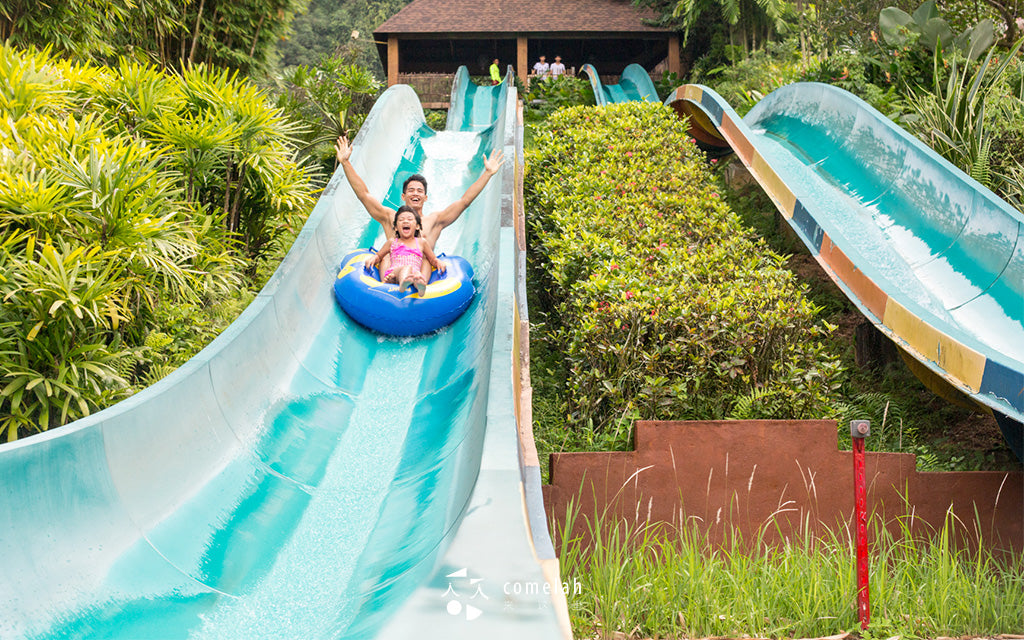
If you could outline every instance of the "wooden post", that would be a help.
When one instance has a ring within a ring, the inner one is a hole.
[[[398,38],[395,36],[389,36],[388,41],[388,61],[387,78],[388,86],[392,86],[398,83],[399,65],[399,51]]]
[[[893,342],[870,322],[864,320],[855,329],[855,364],[859,367],[867,369],[883,368],[887,364],[894,362],[898,359],[898,353]]]
[[[669,39],[668,48],[668,71],[674,73],[678,76],[681,72],[679,44],[679,39],[677,35],[671,35]]]
[[[516,73],[520,80],[525,84],[527,81],[529,71],[528,50],[528,39],[524,36],[517,36],[517,50]]]

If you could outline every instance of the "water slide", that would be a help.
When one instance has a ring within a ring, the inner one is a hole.
[[[633,63],[627,66],[621,74],[619,84],[615,85],[603,84],[597,71],[593,65],[585,64],[580,70],[589,77],[594,94],[597,106],[603,106],[608,104],[635,101],[647,101],[658,102],[659,100],[655,87],[648,73],[641,65]]]
[[[1022,460],[1022,424],[1024,420],[1024,216],[860,99],[840,89],[820,83],[794,83],[768,94],[743,119],[715,92],[700,85],[679,86],[665,102],[690,119],[691,131],[701,146],[711,150],[731,148],[759,182],[820,265],[871,322],[897,345],[911,369],[931,388],[950,399],[964,401],[995,415],[1008,444]]]
[[[515,321],[526,311],[515,286],[518,268],[512,210],[516,203],[515,178],[522,169],[521,125],[511,78],[498,87],[476,88],[465,73],[453,92],[452,119],[443,133],[427,128],[417,95],[407,86],[392,87],[379,99],[354,143],[353,163],[374,194],[395,207],[402,178],[415,171],[429,176],[428,210],[456,199],[479,174],[486,153],[504,148],[507,163],[457,223],[443,232],[437,250],[466,257],[475,268],[478,294],[467,312],[452,325],[426,337],[398,339],[374,334],[358,326],[339,310],[331,291],[341,257],[354,248],[380,244],[379,226],[371,222],[340,170],[334,175],[286,258],[253,303],[207,348],[159,383],[104,411],[54,431],[0,446],[0,542],[5,550],[0,565],[0,639],[126,638],[131,639],[503,638],[563,638],[557,598],[546,595],[558,579],[538,497],[539,471],[522,460],[517,435]]]

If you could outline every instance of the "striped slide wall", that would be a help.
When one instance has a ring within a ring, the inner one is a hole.
[[[901,274],[887,274],[885,264],[863,264],[863,257],[839,234],[828,232],[831,212],[851,206],[850,185],[833,184],[834,194],[810,184],[813,167],[825,161],[814,157],[780,163],[779,147],[768,144],[781,135],[767,129],[772,121],[787,117],[785,106],[795,101],[784,96],[767,108],[780,109],[774,113],[755,107],[744,121],[715,91],[699,85],[683,85],[664,101],[681,115],[690,117],[691,131],[699,145],[713,151],[729,146],[760,184],[824,270],[877,328],[920,365],[911,367],[931,389],[944,384],[969,397],[976,406],[995,415],[1010,446],[1022,458],[1021,425],[1024,420],[1024,369],[1020,360],[964,331],[952,330],[912,299],[904,299],[890,286]],[[1019,327],[1024,316],[1024,299],[1021,295],[1024,255],[1024,218],[1004,203],[862,101],[844,91],[815,83],[799,83],[777,90],[792,93],[817,91],[820,112],[797,116],[798,126],[829,129],[829,116],[838,119],[850,113],[860,129],[870,128],[884,136],[891,136],[898,148],[912,150],[890,161],[896,164],[930,163],[960,181],[951,180],[950,189],[973,189],[975,201],[984,199],[987,209],[978,214],[978,206],[967,215],[992,215],[1005,217],[1002,243],[1010,247],[1005,264],[995,269],[996,276],[992,286],[1010,287],[1010,323]],[[888,150],[895,145],[889,140],[870,148]],[[858,205],[870,214],[873,202]],[[762,151],[762,146],[771,149],[770,157]],[[821,145],[842,145],[831,140]],[[874,117],[869,127],[863,122]],[[1008,337],[1016,344],[1016,334]]]

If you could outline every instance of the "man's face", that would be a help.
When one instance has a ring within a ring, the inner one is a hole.
[[[415,180],[409,182],[402,196],[404,202],[415,210],[420,212],[427,198],[425,188],[423,184]]]

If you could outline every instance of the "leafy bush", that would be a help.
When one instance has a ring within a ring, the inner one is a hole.
[[[839,87],[861,98],[884,114],[898,114],[901,97],[894,83],[889,81],[876,63],[859,51],[838,51],[817,61],[817,64],[810,65],[799,80],[820,82]]]
[[[245,277],[280,236],[292,228],[313,199],[307,173],[291,159],[294,150],[285,143],[291,129],[257,89],[227,73],[197,67],[177,77],[144,65],[122,61],[116,69],[66,63],[39,52],[23,51],[0,45],[0,299],[0,433],[10,439],[60,425],[91,413],[162,375],[203,346],[225,322],[219,311],[225,298],[237,297]],[[156,333],[175,336],[174,344],[164,344]]]
[[[775,89],[801,79],[809,67],[816,62],[816,58],[806,58],[802,55],[797,42],[791,39],[786,41],[769,43],[765,48],[756,50],[735,63],[706,69],[699,62],[692,73],[692,81],[710,86],[717,92],[742,116],[762,98]]]
[[[1022,39],[999,61],[993,48],[979,65],[974,66],[968,61],[954,58],[950,66],[948,78],[943,82],[936,81],[930,92],[919,90],[912,94],[909,102],[914,112],[903,120],[909,129],[945,158],[984,185],[996,191],[1003,191],[1011,195],[1021,191],[1021,187],[1012,171],[1007,174],[993,173],[992,166],[993,122],[1018,120],[1023,103],[1017,98],[1007,95],[1007,87],[1004,81],[1007,68],[1016,61],[1016,56],[1024,43]],[[939,57],[937,53],[935,78],[939,77]]]
[[[277,104],[293,119],[303,124],[301,135],[303,154],[312,158],[321,165],[326,175],[333,173],[335,158],[334,142],[339,136],[344,135],[354,138],[382,87],[369,71],[355,64],[347,64],[343,58],[324,56],[313,66],[302,65],[286,69],[276,80]]]
[[[447,122],[447,110],[441,109],[434,109],[425,111],[425,118],[426,124],[436,131],[441,131],[445,130]]]
[[[525,104],[534,115],[540,114],[544,115],[563,107],[595,104],[595,98],[589,80],[583,77],[572,77],[563,75],[540,80],[534,78],[530,83],[529,89],[523,92]]]
[[[838,365],[835,357],[823,350],[820,339],[828,330],[783,266],[783,258],[750,238],[733,212],[723,203],[702,155],[686,134],[685,124],[661,104],[631,103],[600,108],[571,108],[554,113],[536,139],[536,150],[528,153],[525,192],[530,219],[532,260],[544,275],[551,318],[558,319],[548,334],[564,355],[568,374],[567,409],[571,424],[599,432],[613,431],[623,419],[707,419],[735,417],[810,418],[824,415]]]
[[[660,100],[663,101],[677,88],[687,83],[675,72],[665,72],[654,83]]]

